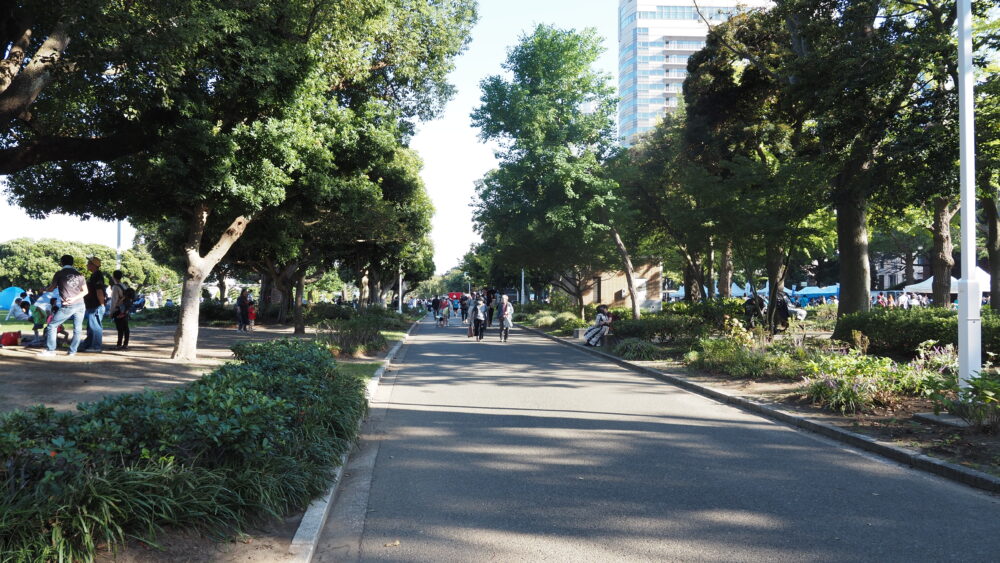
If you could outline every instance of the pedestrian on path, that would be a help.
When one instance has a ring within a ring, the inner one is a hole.
[[[584,333],[585,345],[594,347],[601,346],[602,340],[610,330],[611,322],[611,318],[608,314],[608,308],[606,304],[598,306],[594,324]]]
[[[438,318],[438,326],[445,327],[449,325],[450,319],[450,301],[446,298],[442,298],[439,303]]]
[[[135,290],[127,287],[117,299],[115,306],[111,313],[117,332],[117,341],[116,350],[128,350],[130,334],[130,330],[129,321],[135,296]]]
[[[88,292],[84,296],[85,310],[85,322],[87,329],[87,335],[81,347],[82,351],[98,353],[103,352],[103,318],[106,312],[106,277],[100,268],[102,263],[98,257],[94,256],[89,258],[86,267],[91,274],[86,283]]]
[[[83,300],[88,291],[86,280],[80,272],[73,268],[74,258],[69,255],[63,255],[60,260],[62,267],[55,275],[47,291],[58,288],[62,306],[56,311],[48,322],[45,333],[46,339],[46,349],[39,355],[46,356],[54,356],[55,352],[58,329],[63,322],[71,317],[73,318],[74,333],[70,343],[68,355],[75,355],[80,344],[83,322],[86,310]]]
[[[500,332],[500,338],[501,342],[507,342],[509,334],[509,331],[513,324],[513,319],[514,307],[509,301],[509,297],[505,294],[501,296],[501,302],[497,310]]]
[[[487,309],[482,298],[479,298],[470,309],[470,318],[473,324],[473,330],[477,341],[482,341],[485,333],[487,318]]]

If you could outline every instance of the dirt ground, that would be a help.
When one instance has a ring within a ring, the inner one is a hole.
[[[229,347],[239,342],[268,340],[292,335],[292,328],[257,327],[254,333],[241,333],[231,329],[201,327],[199,333],[199,357],[197,361],[184,363],[170,360],[175,326],[133,327],[129,351],[106,350],[99,354],[80,353],[70,358],[62,348],[55,357],[39,357],[40,348],[8,347],[0,349],[0,412],[40,404],[60,410],[73,410],[78,403],[99,400],[105,396],[137,392],[147,389],[169,389],[194,380],[233,357]],[[158,538],[156,548],[134,541],[120,554],[104,554],[99,560],[103,563],[163,563],[196,562],[228,563],[256,561],[279,562],[287,559],[287,551],[302,516],[300,511],[281,520],[263,522],[258,527],[228,538],[207,538],[196,533],[168,530]],[[380,357],[337,360],[341,362],[372,362]]]

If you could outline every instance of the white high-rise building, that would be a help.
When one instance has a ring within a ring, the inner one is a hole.
[[[704,46],[708,28],[702,16],[714,24],[724,22],[731,14],[744,10],[773,5],[769,0],[697,0],[697,8],[694,0],[619,0],[619,135],[627,146],[632,144],[638,135],[650,130],[668,112],[674,111],[682,96],[682,86],[686,73],[688,58]]]

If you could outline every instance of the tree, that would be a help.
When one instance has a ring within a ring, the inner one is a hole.
[[[141,29],[159,38],[159,29],[180,27],[191,36],[172,36],[162,51],[156,41],[135,51],[140,60],[103,65],[103,73],[48,83],[31,109],[49,117],[31,125],[47,139],[67,129],[96,138],[112,138],[123,128],[139,131],[143,138],[128,145],[135,148],[112,160],[101,155],[60,161],[41,160],[11,178],[12,192],[21,205],[37,215],[56,211],[106,218],[132,218],[133,222],[157,224],[179,216],[184,218],[186,263],[182,307],[172,358],[192,359],[196,354],[199,286],[259,212],[282,201],[293,174],[303,166],[301,154],[315,144],[313,118],[331,96],[345,103],[367,103],[371,95],[398,109],[404,118],[431,116],[451,90],[443,80],[454,57],[463,47],[476,14],[469,1],[390,0],[328,4],[301,0],[289,2],[178,2],[168,12],[115,3],[109,10],[132,27],[85,27],[91,20],[82,18],[78,32],[85,42],[116,42],[126,28],[132,37]],[[179,49],[177,60],[165,56]]]
[[[473,112],[472,119],[484,141],[498,141],[502,146],[500,168],[486,176],[478,187],[476,219],[485,238],[493,236],[504,243],[515,242],[545,253],[562,275],[553,282],[571,287],[583,316],[582,289],[591,281],[595,266],[602,266],[605,245],[617,252],[629,286],[634,318],[640,315],[630,257],[618,226],[621,202],[616,182],[606,173],[605,162],[613,155],[615,98],[607,76],[591,69],[602,50],[601,40],[592,28],[579,32],[540,25],[509,51],[504,67],[513,75],[510,80],[494,75],[482,81],[481,105]],[[516,265],[527,265],[525,260],[519,260]]]

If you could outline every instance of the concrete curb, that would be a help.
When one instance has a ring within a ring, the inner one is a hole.
[[[311,561],[316,549],[320,535],[327,521],[331,507],[351,452],[345,452],[341,457],[330,488],[319,498],[313,501],[306,510],[288,550],[290,557],[286,560],[297,563],[307,563]],[[413,322],[403,339],[395,344],[388,352],[381,366],[377,369],[366,388],[366,394],[369,404],[374,397],[382,376],[400,349],[404,345],[420,321]],[[359,420],[359,427],[363,421]]]
[[[923,471],[929,472],[963,484],[995,493],[1000,492],[1000,478],[986,473],[937,459],[926,455],[877,440],[873,438],[845,430],[834,425],[816,421],[716,389],[708,387],[650,368],[641,366],[595,349],[562,339],[539,330],[519,324],[520,328],[617,364],[621,366],[726,404],[730,404],[765,417],[816,433]]]

